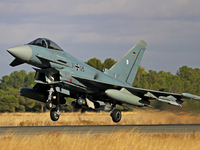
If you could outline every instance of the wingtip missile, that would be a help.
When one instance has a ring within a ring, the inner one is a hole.
[[[182,93],[182,97],[183,96],[186,98],[196,100],[200,100],[200,96],[195,95],[188,93]]]

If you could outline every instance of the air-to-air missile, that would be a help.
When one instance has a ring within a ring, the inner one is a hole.
[[[161,96],[158,98],[157,99],[158,101],[165,102],[169,104],[182,107],[181,103],[178,103],[177,99],[174,97],[170,95],[171,96],[164,97],[166,96]]]
[[[183,96],[189,99],[200,100],[200,96],[197,96],[192,94],[186,93],[182,93]]]

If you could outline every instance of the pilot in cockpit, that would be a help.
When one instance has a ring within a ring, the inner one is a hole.
[[[42,42],[42,47],[46,48],[46,45],[44,39]]]
[[[46,40],[47,44],[47,47],[50,48],[50,41],[48,40]]]

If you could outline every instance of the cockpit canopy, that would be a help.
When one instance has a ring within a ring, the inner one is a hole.
[[[63,51],[57,44],[50,40],[45,38],[39,38],[27,44],[30,45],[34,45],[46,48],[56,50]]]

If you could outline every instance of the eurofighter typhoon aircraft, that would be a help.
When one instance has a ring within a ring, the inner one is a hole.
[[[46,103],[46,108],[51,110],[50,112],[50,116],[53,121],[57,121],[60,116],[60,106],[65,105],[66,102],[65,97],[70,97],[75,99],[72,105],[77,108],[87,107],[95,110],[102,106],[102,104],[109,103],[111,106],[111,112],[110,114],[114,122],[119,122],[122,116],[120,110],[115,109],[116,105],[121,105],[125,103],[140,107],[143,106],[150,106],[150,99],[154,99],[177,106],[181,106],[182,102],[181,98],[188,98],[196,100],[200,100],[200,97],[188,93],[176,94],[132,87],[133,82],[147,44],[141,40],[132,48],[115,64],[109,69],[105,69],[104,72],[99,71],[78,60],[61,49],[57,44],[50,40],[45,38],[39,38],[25,45],[13,47],[6,50],[15,57],[14,61],[10,65],[13,67],[25,63],[35,66],[35,79],[36,85],[32,88],[22,88],[20,91],[21,95],[33,99]],[[54,104],[56,107],[52,108]]]

